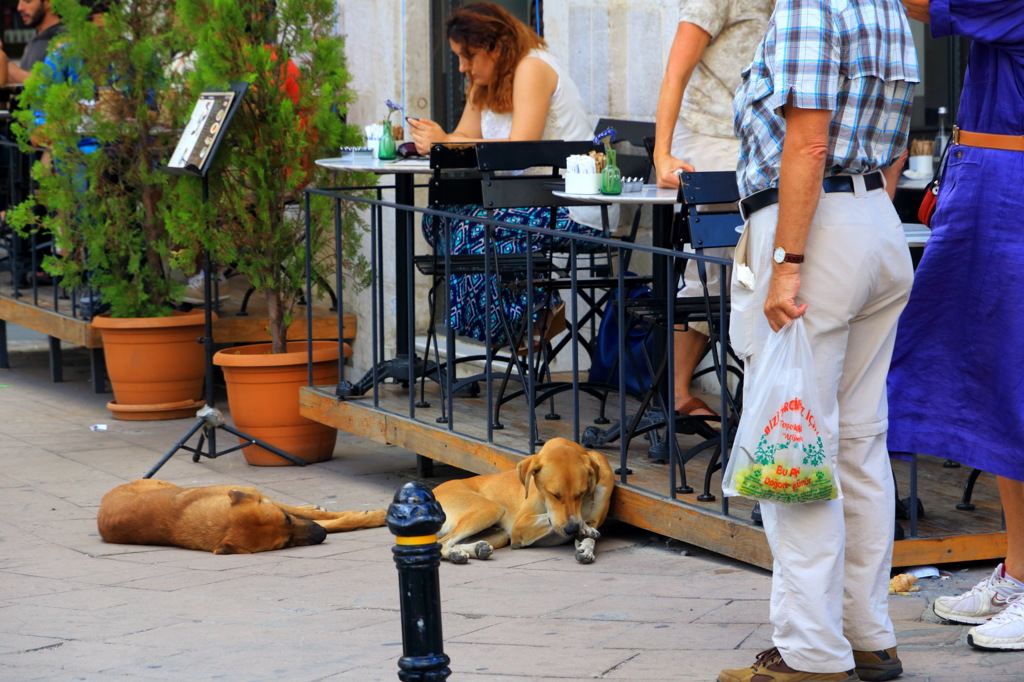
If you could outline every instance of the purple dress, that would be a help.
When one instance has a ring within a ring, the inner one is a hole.
[[[910,300],[901,317],[888,382],[889,409],[888,449],[895,453],[921,453],[947,458],[1008,478],[1024,481],[1024,152],[951,145],[932,224],[932,232],[916,274]],[[973,40],[957,123],[965,131],[1024,136],[1024,2],[1017,0],[930,1],[932,36],[960,35]]]

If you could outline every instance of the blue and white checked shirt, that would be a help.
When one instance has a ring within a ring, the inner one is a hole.
[[[742,197],[777,185],[786,124],[781,110],[791,96],[794,107],[832,110],[829,151],[824,175],[871,173],[888,165],[906,147],[914,86],[919,80],[917,58],[907,19],[899,0],[778,0],[764,37],[743,77],[734,99],[734,129],[741,142],[737,179]]]

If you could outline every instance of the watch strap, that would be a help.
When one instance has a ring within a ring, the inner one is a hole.
[[[776,247],[773,253],[773,260],[778,263],[791,263],[798,264],[804,262],[804,254],[795,254],[784,251],[782,247]]]

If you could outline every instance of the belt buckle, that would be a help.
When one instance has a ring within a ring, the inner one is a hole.
[[[954,125],[952,131],[952,135],[951,139],[953,144],[959,145],[960,144],[959,140],[960,136],[960,130],[958,126]]]

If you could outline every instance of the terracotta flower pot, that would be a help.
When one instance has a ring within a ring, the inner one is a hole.
[[[312,464],[332,458],[337,435],[337,430],[299,415],[299,389],[307,384],[307,342],[288,342],[288,353],[270,354],[270,343],[226,349],[215,354],[214,363],[222,367],[227,388],[230,412],[235,428]],[[333,341],[313,341],[313,375],[316,386],[338,382],[338,344]],[[289,461],[258,446],[248,446],[242,450],[248,463],[257,466],[276,466],[291,465]]]
[[[197,409],[203,405],[202,395],[205,372],[204,348],[200,340],[204,332],[203,311],[177,312],[167,317],[129,318],[112,318],[107,315],[96,316],[91,323],[101,331],[108,375],[114,392],[114,400],[107,405],[115,418],[131,420],[150,420],[182,418],[195,415]]]

